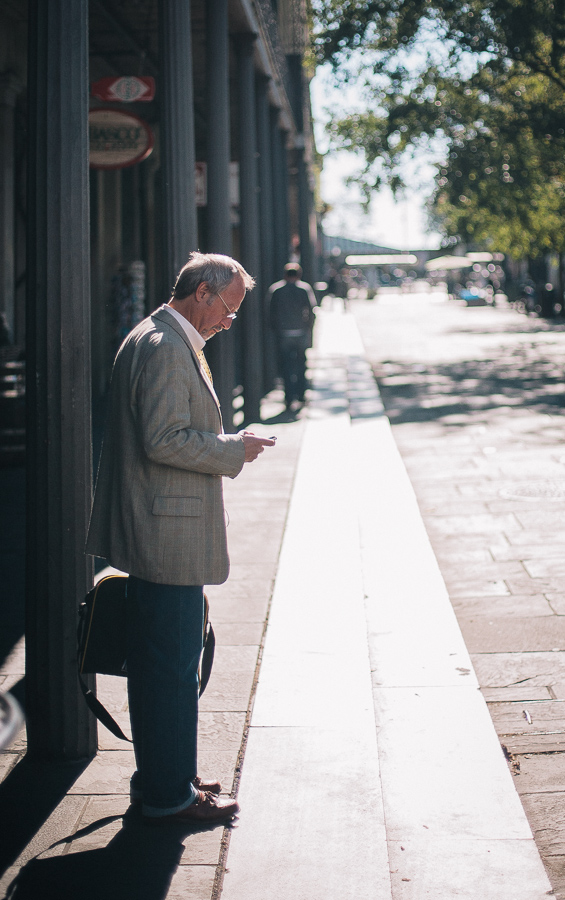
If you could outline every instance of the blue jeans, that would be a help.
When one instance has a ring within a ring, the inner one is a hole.
[[[157,817],[174,813],[190,805],[198,797],[192,783],[197,773],[198,670],[202,647],[204,604],[202,586],[183,586],[156,584],[130,576],[128,582],[128,634],[127,663],[129,708],[137,770],[132,777],[132,796],[142,796],[144,815]]]

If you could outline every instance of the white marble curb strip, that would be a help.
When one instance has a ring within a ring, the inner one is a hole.
[[[243,814],[231,837],[222,900],[384,900],[391,897],[363,598],[357,517],[351,501],[350,466],[351,429],[348,414],[339,410],[347,377],[344,368],[322,370],[323,387],[306,428],[278,569],[267,636],[239,794]]]

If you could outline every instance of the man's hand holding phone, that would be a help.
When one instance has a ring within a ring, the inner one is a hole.
[[[259,454],[263,452],[265,447],[271,447],[275,445],[276,437],[271,437],[267,438],[259,437],[248,431],[243,431],[239,433],[243,441],[245,449],[245,462],[250,462],[255,460]]]

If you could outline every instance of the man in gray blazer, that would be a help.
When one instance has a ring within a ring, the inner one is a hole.
[[[207,339],[230,326],[247,292],[255,282],[239,263],[225,255],[193,253],[177,278],[171,300],[134,328],[118,350],[111,379],[108,414],[86,549],[88,553],[107,559],[112,566],[128,573],[129,628],[127,658],[129,707],[137,769],[131,780],[131,801],[142,803],[142,815],[154,821],[214,822],[231,818],[240,810],[235,800],[220,798],[221,784],[201,781],[197,774],[198,669],[203,637],[203,585],[224,583],[229,571],[221,476],[234,477],[274,441],[248,433],[224,434],[218,401],[203,351]]]

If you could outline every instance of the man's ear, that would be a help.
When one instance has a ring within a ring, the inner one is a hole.
[[[207,297],[211,294],[207,282],[201,282],[198,286],[195,292],[195,297],[198,302],[205,301]]]

